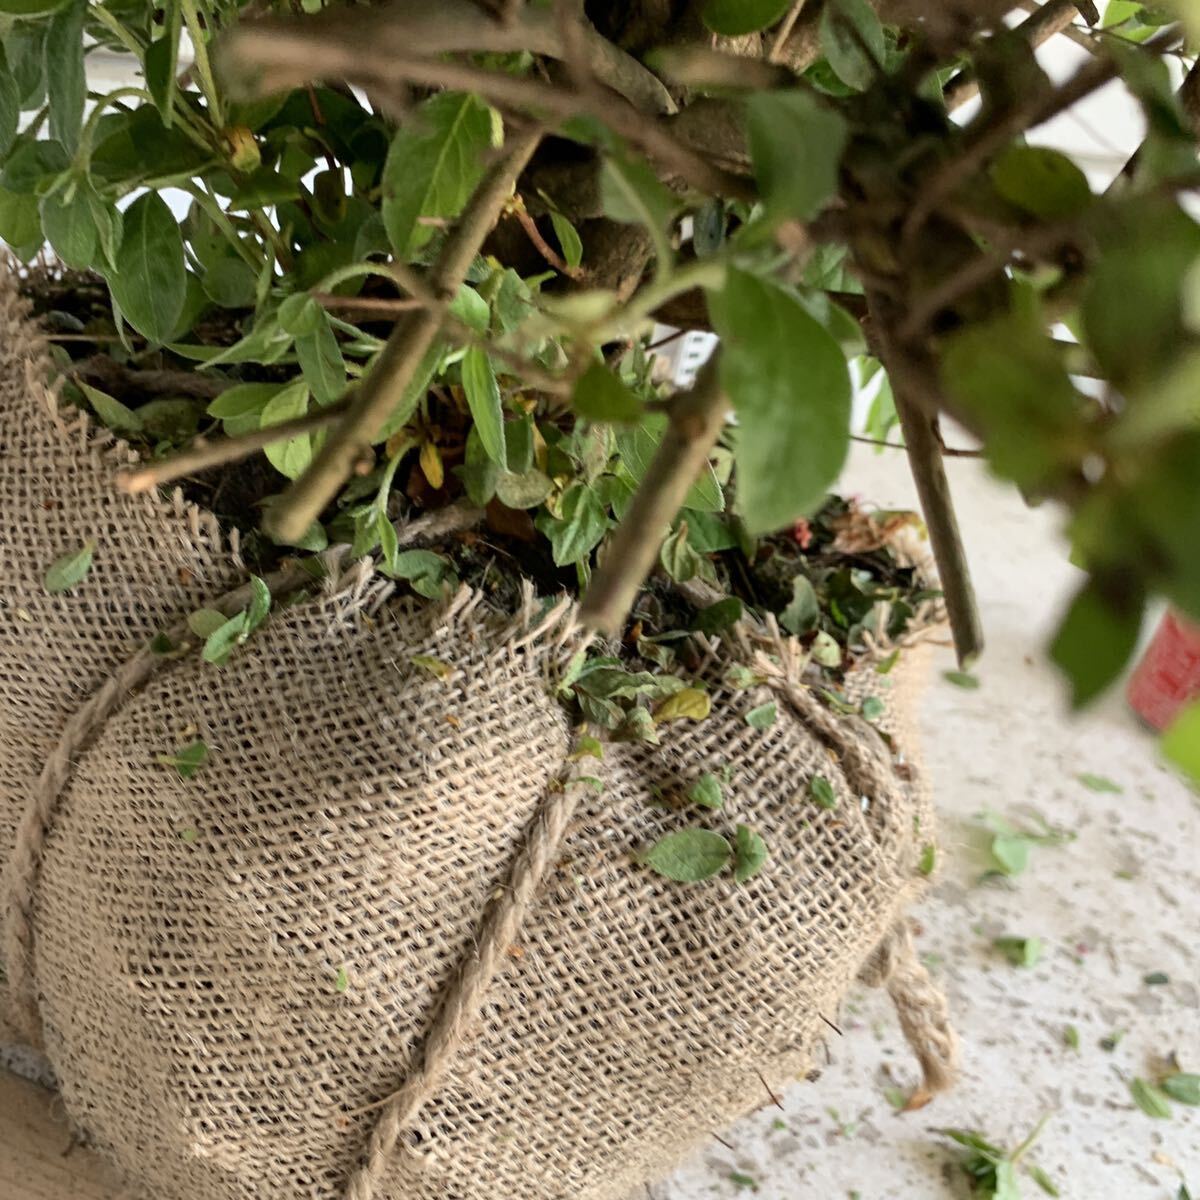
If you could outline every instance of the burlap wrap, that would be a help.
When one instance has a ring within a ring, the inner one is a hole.
[[[497,617],[468,592],[436,607],[393,600],[366,563],[335,571],[319,596],[280,610],[224,668],[147,652],[151,637],[245,581],[236,551],[210,519],[176,500],[121,497],[110,477],[130,453],[58,403],[44,385],[45,361],[8,280],[0,293],[0,837],[5,867],[6,1010],[28,1038],[42,1038],[73,1121],[156,1200],[268,1200],[347,1195],[355,1200],[617,1200],[805,1071],[847,988],[860,972],[891,990],[932,1089],[947,1082],[954,1049],[942,1002],[915,958],[903,912],[925,883],[917,864],[933,823],[926,797],[864,722],[835,716],[797,682],[787,641],[745,630],[708,654],[713,716],[664,726],[662,746],[611,744],[602,759],[571,760],[572,732],[551,683],[582,639],[566,602]],[[692,820],[659,800],[727,768],[726,808],[706,821],[731,838],[739,822],[760,832],[772,853],[761,874],[739,886],[729,872],[701,885],[672,884],[634,861],[637,850]],[[44,593],[46,566],[93,537],[95,567],[82,585],[62,597]],[[191,780],[156,761],[198,735],[212,752]],[[726,685],[726,667],[752,661],[770,678],[749,691]],[[813,773],[828,778],[840,802],[827,812],[806,797]],[[744,712],[771,698],[780,709],[774,726],[752,730]],[[894,672],[888,711],[903,716],[905,684]],[[453,667],[443,679],[412,660],[424,654]]]

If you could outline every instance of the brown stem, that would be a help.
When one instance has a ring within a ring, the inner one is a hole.
[[[973,586],[943,462],[943,453],[937,417],[923,410],[909,399],[903,387],[893,380],[894,398],[911,470],[928,530],[944,596],[959,665],[968,669],[983,650],[984,640]]]
[[[522,202],[517,202],[513,208],[514,214],[531,242],[551,267],[574,280],[582,276],[581,268],[569,266],[559,253],[546,241],[533,218],[528,212]]]
[[[398,298],[341,296],[331,293],[311,291],[310,295],[323,307],[332,311],[347,311],[367,317],[377,316],[382,319],[396,316],[426,306],[424,301],[416,297],[396,297]]]
[[[724,425],[730,404],[719,382],[716,355],[702,370],[692,390],[676,397],[671,404],[668,427],[651,464],[633,498],[581,603],[580,620],[588,627],[611,636],[619,632],[644,581],[654,563],[666,535],[689,490],[704,467]]]
[[[349,412],[334,430],[306,472],[298,478],[264,519],[264,528],[278,540],[288,543],[299,539],[338,491],[365,453],[410,384],[421,359],[431,347],[443,323],[443,309],[424,308],[405,314],[398,322],[370,372],[353,395]],[[487,172],[446,241],[429,278],[431,289],[444,302],[448,302],[460,287],[471,264],[513,190],[516,180],[541,139],[541,128],[513,133],[502,156]]]
[[[119,474],[116,483],[126,493],[137,494],[188,475],[227,463],[239,461],[271,444],[316,431],[336,422],[345,414],[349,407],[348,401],[343,400],[303,416],[235,437],[210,440],[199,438],[188,448],[166,458]]]

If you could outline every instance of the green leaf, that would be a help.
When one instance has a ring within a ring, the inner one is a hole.
[[[416,593],[430,599],[439,599],[447,583],[455,579],[449,560],[434,552],[426,550],[408,550],[390,555],[383,569],[384,573],[394,578],[406,580]]]
[[[195,635],[206,640],[226,623],[228,619],[224,614],[217,610],[209,608],[202,608],[190,614],[187,618],[187,624],[190,631]]]
[[[598,362],[592,362],[576,384],[572,398],[572,406],[580,416],[593,420],[626,423],[638,422],[644,414],[644,407],[641,401],[616,374]]]
[[[410,659],[414,665],[438,678],[443,680],[448,678],[453,674],[455,669],[452,664],[433,656],[423,655],[415,655]]]
[[[662,234],[678,209],[679,202],[672,192],[661,182],[652,167],[645,160],[610,156],[605,158],[600,177],[601,201],[606,216],[619,222],[642,224],[652,231]]]
[[[472,503],[480,507],[485,506],[496,493],[501,468],[488,454],[484,447],[477,428],[472,426],[468,432],[463,466],[455,468],[455,473],[459,476]]]
[[[182,237],[176,219],[164,200],[155,192],[148,192],[137,199],[124,213],[122,241],[116,255],[116,266],[106,274],[113,298],[123,317],[137,330],[153,342],[165,343],[175,330],[183,310],[187,284]]]
[[[730,596],[707,606],[697,614],[695,625],[696,630],[710,636],[716,635],[731,627],[743,618],[744,606],[740,598]],[[689,539],[691,534],[689,529]]]
[[[70,590],[82,582],[90,571],[96,546],[95,540],[89,540],[82,548],[59,558],[48,569],[44,578],[44,587],[49,594],[59,594]]]
[[[1085,584],[1072,601],[1050,647],[1050,657],[1067,675],[1071,685],[1073,707],[1080,708],[1099,696],[1118,676],[1135,648],[1141,625],[1144,597],[1138,589],[1124,586],[1132,581],[1117,579],[1118,588],[1103,587],[1094,576]]]
[[[272,606],[272,597],[269,587],[263,579],[256,575],[251,575],[250,583],[252,594],[250,603],[247,610],[246,632],[250,633],[257,629],[266,619]]]
[[[751,157],[767,214],[774,219],[810,220],[837,192],[840,160],[848,137],[846,119],[804,91],[792,90],[784,92],[755,93],[747,103],[747,128]]]
[[[382,175],[382,215],[391,244],[401,260],[406,260],[430,239],[434,228],[418,223],[422,217],[447,219],[457,217],[482,177],[489,149],[493,146],[493,115],[487,106],[474,95],[442,91],[416,108],[392,141]]]
[[[1106,793],[1119,794],[1123,792],[1122,786],[1105,776],[1084,772],[1077,775],[1078,781],[1090,790],[1100,793]]]
[[[867,0],[826,0],[819,22],[820,45],[830,66],[840,81],[853,90],[862,91],[870,86],[884,62],[886,54],[886,39],[877,14]]]
[[[75,270],[86,271],[92,267],[98,249],[96,228],[87,186],[77,183],[69,200],[65,200],[66,188],[42,198],[40,208],[41,222],[45,237],[63,262]]]
[[[687,541],[687,522],[682,522],[664,541],[660,553],[660,562],[671,578],[677,582],[686,582],[694,578],[700,570],[701,558]]]
[[[486,335],[490,326],[491,312],[487,302],[475,289],[466,284],[462,284],[449,306],[449,312],[477,333]]]
[[[707,719],[711,712],[711,698],[708,692],[694,687],[686,687],[669,696],[655,707],[653,715],[658,722],[665,722],[670,720],[687,719],[698,721]]]
[[[67,6],[56,11],[48,26],[44,47],[50,136],[73,154],[78,145],[87,91],[83,49],[83,24],[87,6],[86,0],[72,0]]]
[[[232,254],[226,254],[212,261],[205,269],[202,278],[202,286],[205,294],[213,303],[226,308],[250,308],[255,304],[256,274],[243,259]]]
[[[1164,1077],[1161,1081],[1161,1088],[1166,1095],[1180,1103],[1190,1106],[1200,1106],[1200,1075],[1181,1072],[1174,1072]]]
[[[144,75],[147,86],[165,124],[170,127],[174,116],[173,107],[177,86],[178,64],[178,52],[180,37],[181,0],[168,0],[166,7],[165,32],[159,39],[151,43],[146,51],[144,61]]]
[[[768,729],[775,723],[777,715],[777,705],[773,702],[767,702],[751,709],[744,714],[746,724],[755,729],[761,731]]]
[[[836,640],[827,632],[823,630],[818,632],[810,647],[810,653],[813,660],[820,665],[832,669],[840,667],[842,659],[842,648]]]
[[[793,0],[706,0],[701,14],[705,25],[716,34],[729,37],[738,37],[765,29],[777,23],[789,9]]]
[[[40,247],[43,240],[38,201],[36,195],[13,192],[0,185],[0,237],[14,249],[35,251]]]
[[[1037,491],[1051,486],[1064,474],[1079,469],[1060,448],[1079,436],[1078,397],[1054,343],[1035,315],[1017,313],[975,324],[949,339],[942,363],[944,385],[982,432],[990,463],[996,472],[1028,490]]]
[[[1061,1193],[1053,1181],[1044,1170],[1035,1164],[1027,1163],[1026,1169],[1031,1177],[1044,1193],[1053,1197],[1059,1197]]]
[[[495,493],[500,502],[509,508],[520,510],[534,508],[548,497],[554,488],[553,480],[539,470],[535,468],[520,475],[500,473],[495,485]]]
[[[936,868],[937,851],[935,844],[927,844],[922,850],[918,863],[918,872],[923,876],[927,877],[931,876]]]
[[[566,566],[583,560],[600,541],[608,528],[609,520],[606,510],[599,497],[593,489],[581,484],[575,484],[566,492],[561,505],[561,519],[556,520],[545,514],[539,515],[536,526],[550,539],[555,565]]]
[[[1070,1049],[1077,1051],[1080,1049],[1080,1036],[1077,1027],[1072,1024],[1069,1024],[1064,1027],[1063,1034],[1063,1043]]]
[[[1022,967],[1032,967],[1040,960],[1044,947],[1043,939],[1036,937],[1024,938],[1009,936],[993,938],[993,946],[1015,966]]]
[[[209,405],[206,411],[208,415],[221,419],[226,433],[231,436],[237,436],[261,428],[262,417],[268,403],[288,385],[260,383],[236,384],[220,393]]]
[[[743,825],[738,825],[736,830],[735,845],[735,882],[744,883],[757,874],[765,863],[768,856],[766,844],[758,833]]]
[[[1118,388],[1138,385],[1153,378],[1173,357],[1185,338],[1180,307],[1184,281],[1200,250],[1200,227],[1174,205],[1152,203],[1148,198],[1117,228],[1102,239],[1079,306],[1085,339],[1098,364]]]
[[[976,690],[981,686],[978,677],[968,672],[956,670],[947,670],[942,673],[942,677],[949,683],[966,690]]]
[[[1091,203],[1093,197],[1085,175],[1068,157],[1060,152],[1042,146],[1012,145],[1003,152],[993,165],[990,172],[993,185],[1002,197],[1023,210],[1045,220],[1059,220],[1078,215]]]
[[[582,264],[583,246],[579,233],[569,219],[559,212],[551,210],[549,214],[555,235],[559,243],[563,259],[571,269],[577,268]]]
[[[265,429],[271,426],[303,416],[307,413],[309,400],[308,383],[303,379],[299,379],[281,389],[266,403],[261,413],[260,427]],[[290,479],[295,479],[306,470],[312,459],[312,444],[310,435],[303,434],[299,436],[270,443],[264,449],[264,454],[276,469]]]
[[[1134,1078],[1129,1083],[1129,1090],[1136,1105],[1147,1115],[1156,1119],[1168,1119],[1173,1115],[1167,1095],[1158,1087],[1140,1078]]]
[[[324,310],[317,305],[317,327],[312,333],[296,337],[295,349],[302,373],[316,402],[321,405],[333,404],[346,389],[346,368],[343,356],[328,317]]]
[[[306,292],[300,292],[289,296],[280,304],[277,314],[279,327],[286,333],[296,337],[308,336],[318,331],[323,310],[318,302]]]
[[[723,795],[720,783],[712,773],[705,772],[700,778],[687,792],[687,799],[707,809],[717,810],[723,808]]]
[[[818,600],[814,589],[808,578],[800,573],[793,578],[792,598],[780,616],[780,622],[787,631],[795,635],[800,635],[808,632],[816,626],[820,613]]]
[[[52,14],[64,4],[67,0],[0,0],[0,14],[21,18],[36,18]]]
[[[1195,784],[1200,785],[1200,699],[1183,709],[1162,737],[1161,748],[1164,756],[1193,780]]]
[[[995,1189],[993,1195],[993,1200],[1022,1200],[1015,1163],[1008,1159],[1004,1159],[995,1164]]]
[[[181,749],[173,756],[164,756],[159,760],[165,765],[174,767],[182,778],[189,779],[193,777],[207,758],[209,754],[209,747],[201,740],[197,739]]]
[[[21,97],[15,80],[10,70],[3,47],[0,44],[0,157],[6,155],[12,146],[19,127],[21,107]]]
[[[731,856],[731,847],[725,838],[714,832],[699,828],[691,828],[665,835],[648,851],[643,855],[641,861],[661,875],[677,882],[700,882],[713,877],[725,867]]]
[[[119,433],[139,433],[143,427],[142,419],[137,411],[130,409],[103,391],[78,380],[76,384],[79,388],[105,426]]]
[[[866,696],[860,706],[860,713],[864,719],[873,722],[882,717],[886,709],[885,702],[878,696]]]
[[[851,388],[847,363],[836,341],[790,294],[741,270],[729,270],[723,290],[709,297],[714,324],[724,343],[720,362],[721,378],[737,412],[738,424],[735,458],[738,482],[737,504],[750,534],[778,530],[817,506],[840,471],[848,450]]]
[[[665,416],[651,413],[635,428],[624,428],[617,432],[617,442],[622,462],[634,483],[640,483],[652,464],[667,424]],[[725,503],[723,492],[712,466],[708,464],[687,494],[683,507],[705,513],[718,513],[724,511]]]
[[[837,806],[838,800],[832,786],[824,776],[818,774],[811,777],[808,786],[810,796],[819,807],[826,810],[831,810]]]
[[[247,613],[243,610],[227,620],[207,637],[202,650],[202,657],[205,662],[219,666],[224,665],[235,648],[246,639],[249,631]]]
[[[534,423],[531,415],[526,414],[504,424],[505,460],[507,471],[513,475],[523,475],[533,467],[535,450],[534,441]]]
[[[989,852],[998,870],[1003,874],[1010,876],[1018,875],[1026,869],[1028,862],[1030,843],[1024,836],[1003,834],[995,837],[990,843]]]
[[[338,967],[335,977],[335,990],[339,993],[344,993],[348,990],[349,984],[349,978],[345,967]]]
[[[478,346],[471,346],[466,351],[462,360],[462,381],[468,403],[481,443],[489,458],[500,466],[504,466],[506,459],[503,425],[503,411],[498,383],[487,352]]]

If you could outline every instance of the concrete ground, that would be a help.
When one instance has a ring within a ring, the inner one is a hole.
[[[943,1126],[970,1127],[1005,1145],[1016,1145],[1046,1113],[1051,1116],[1031,1158],[1057,1183],[1063,1196],[1089,1200],[1175,1200],[1182,1178],[1200,1198],[1200,1111],[1175,1105],[1172,1119],[1152,1119],[1132,1104],[1127,1079],[1152,1076],[1155,1058],[1176,1051],[1184,1070],[1200,1072],[1200,869],[1200,798],[1159,764],[1154,744],[1114,694],[1081,717],[1067,714],[1062,683],[1043,656],[1047,636],[1080,574],[1067,563],[1054,509],[1028,510],[1014,492],[990,479],[976,461],[949,461],[988,638],[976,692],[943,681],[953,655],[942,649],[923,707],[925,754],[941,816],[941,865],[937,884],[916,913],[924,929],[918,945],[947,991],[963,1046],[963,1076],[957,1088],[917,1113],[900,1114],[884,1090],[913,1085],[917,1072],[885,997],[859,988],[841,1013],[845,1037],[831,1041],[832,1064],[816,1084],[796,1083],[783,1098],[784,1112],[768,1107],[721,1135],[733,1148],[713,1142],[652,1192],[656,1200],[698,1200],[756,1192],[763,1200],[945,1200],[969,1194],[954,1151],[935,1131]],[[1012,815],[1030,808],[1078,835],[1067,845],[1034,849],[1026,873],[1003,883],[983,883],[976,815],[986,809]],[[916,505],[903,454],[857,446],[841,487],[885,507]],[[993,936],[1042,937],[1044,954],[1033,968],[1013,967],[990,946]],[[1122,790],[1100,794],[1079,782],[1081,772],[1104,776]],[[1027,1176],[1020,1181],[1024,1198],[1043,1194]],[[1078,1050],[1064,1042],[1068,1025],[1078,1030]],[[1157,972],[1168,982],[1146,983]]]

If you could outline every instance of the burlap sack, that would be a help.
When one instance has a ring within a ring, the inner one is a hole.
[[[120,498],[110,484],[115,451],[61,413],[42,385],[43,365],[8,286],[0,291],[0,525],[7,567],[0,575],[0,819],[6,857],[4,942],[14,1023],[45,1043],[72,1120],[156,1200],[266,1200],[347,1195],[355,1200],[618,1200],[807,1070],[856,975],[888,985],[932,1089],[946,1084],[954,1047],[942,1003],[914,956],[903,911],[925,883],[918,861],[933,832],[925,793],[865,722],[833,716],[799,681],[794,647],[767,627],[712,645],[701,673],[713,695],[712,717],[664,725],[662,746],[610,744],[601,759],[572,759],[572,732],[553,683],[582,640],[567,601],[498,617],[469,592],[439,606],[394,601],[366,564],[333,575],[321,593],[279,611],[224,668],[148,652],[147,639],[241,582],[235,555],[205,519],[180,504]],[[737,824],[753,826],[771,850],[761,874],[741,885],[728,872],[700,885],[673,884],[635,861],[638,850],[695,819],[663,803],[707,772],[728,772],[725,809],[705,821],[732,840]],[[45,596],[41,580],[50,561],[93,535],[98,543],[94,572],[67,597]],[[155,760],[199,735],[211,757],[190,780]],[[807,780],[821,773],[840,801],[829,811],[808,799]],[[730,663],[755,666],[765,682],[743,691],[726,682]],[[772,699],[779,717],[766,731],[750,728],[744,713]]]

